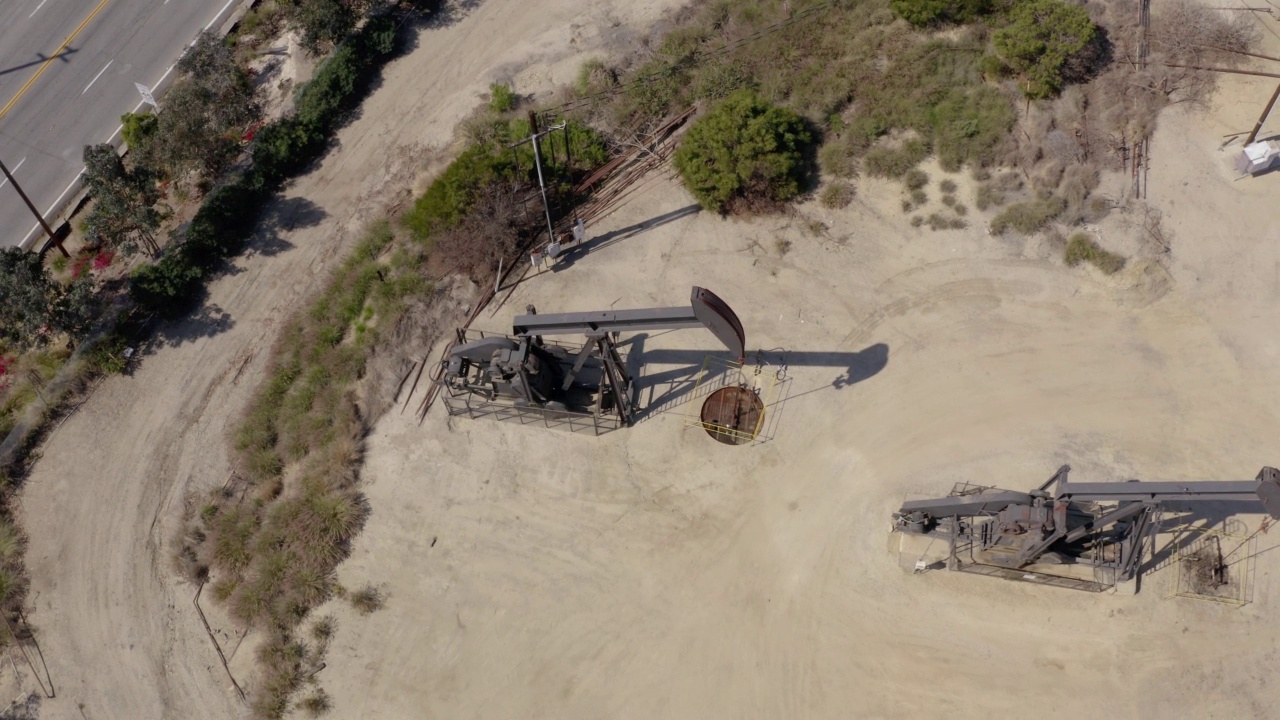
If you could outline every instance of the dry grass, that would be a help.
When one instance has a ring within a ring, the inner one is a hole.
[[[327,693],[321,688],[317,688],[299,703],[299,708],[310,717],[317,718],[327,714],[332,708],[332,703]]]
[[[850,183],[842,180],[838,180],[827,185],[821,192],[819,198],[823,206],[832,209],[843,209],[853,202],[856,192],[854,186]]]
[[[1025,235],[1041,230],[1066,210],[1067,202],[1061,198],[1049,196],[1034,200],[1011,205],[992,219],[990,229],[993,234],[1001,234],[1010,229]]]
[[[1068,266],[1074,267],[1083,262],[1087,262],[1095,266],[1105,274],[1111,275],[1123,269],[1126,261],[1122,256],[1103,249],[1099,244],[1083,232],[1074,234],[1068,238],[1064,254],[1064,260]]]
[[[378,588],[371,584],[367,584],[358,590],[349,594],[348,599],[353,608],[363,615],[367,615],[379,610],[384,606],[386,598],[384,593]]]
[[[353,391],[377,342],[380,327],[397,323],[407,297],[430,291],[421,278],[420,256],[387,252],[397,242],[388,223],[374,224],[312,303],[288,322],[274,349],[273,368],[234,436],[240,459],[237,480],[200,501],[189,500],[175,561],[192,580],[214,579],[211,592],[239,622],[273,633],[259,654],[264,673],[252,699],[255,718],[279,718],[327,647],[334,625],[324,618],[311,628],[318,645],[310,649],[296,638],[296,629],[312,610],[336,594],[335,568],[350,553],[350,544],[367,520],[370,508],[357,486],[367,424]]]
[[[930,229],[935,231],[947,229],[963,229],[968,226],[966,222],[958,217],[949,217],[940,213],[932,213],[923,221],[929,225]]]
[[[917,168],[913,168],[905,173],[903,177],[903,182],[907,189],[913,191],[922,189],[928,185],[929,179],[928,174]]]
[[[903,178],[928,156],[929,148],[923,141],[911,138],[896,148],[882,146],[870,150],[864,159],[864,168],[869,175],[888,178]]]

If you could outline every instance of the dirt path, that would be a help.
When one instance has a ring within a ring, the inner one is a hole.
[[[446,145],[457,122],[478,103],[490,82],[517,78],[516,90],[525,93],[570,80],[579,60],[572,58],[646,28],[669,2],[522,3],[515,0],[489,0],[419,33],[417,50],[386,68],[381,86],[364,105],[359,118],[338,135],[339,145],[313,172],[292,184],[270,212],[273,231],[264,234],[228,275],[211,285],[209,302],[198,317],[164,329],[162,342],[131,377],[109,378],[49,442],[19,501],[30,540],[33,615],[58,697],[42,704],[43,716],[71,720],[122,718],[232,718],[243,711],[191,606],[193,588],[178,582],[169,568],[169,542],[187,492],[223,483],[230,470],[225,438],[262,375],[277,325],[318,284],[363,223],[376,216],[392,195],[410,189],[431,147]],[[233,650],[235,637],[223,638]]]

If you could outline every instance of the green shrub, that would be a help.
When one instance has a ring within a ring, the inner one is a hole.
[[[1073,234],[1068,240],[1064,254],[1064,260],[1068,266],[1074,267],[1083,262],[1089,262],[1107,275],[1114,274],[1123,268],[1126,261],[1122,256],[1105,250],[1086,234],[1081,232]]]
[[[302,31],[302,45],[313,55],[319,54],[346,36],[357,24],[359,17],[356,4],[335,0],[308,0],[296,4],[292,19],[294,24]]]
[[[939,184],[940,191],[949,195],[955,193],[957,189],[956,183],[952,180],[948,179],[944,179]]]
[[[917,139],[911,139],[904,143],[900,148],[894,149],[882,147],[874,148],[867,153],[864,162],[864,169],[870,174],[876,176],[895,179],[902,178],[929,154],[929,148],[925,143]]]
[[[987,0],[891,0],[890,5],[894,12],[914,26],[923,27],[946,23],[960,23],[967,22],[989,11],[991,3]]]
[[[121,118],[123,139],[131,149],[140,148],[155,132],[158,125],[158,118],[152,113],[125,113]]]
[[[686,186],[705,208],[719,212],[725,211],[733,201],[768,204],[785,202],[798,194],[805,169],[804,153],[812,138],[800,117],[787,110],[770,104],[753,91],[745,90],[736,92],[720,103],[690,128],[675,155],[675,165]]]
[[[507,84],[494,83],[490,85],[490,97],[489,107],[491,111],[501,114],[512,110],[518,105],[518,97]]]
[[[1010,24],[996,32],[993,39],[995,49],[1010,68],[1021,74],[1023,91],[1029,98],[1046,98],[1057,94],[1064,82],[1064,68],[1094,40],[1097,30],[1084,8],[1057,0],[1031,0],[1015,5],[1009,14]]]
[[[1006,139],[1016,119],[1014,110],[1006,97],[993,87],[982,86],[971,90],[954,89],[926,111],[927,121],[932,130],[933,146],[937,150],[939,163],[947,172],[957,172],[965,161],[984,165],[996,163],[996,150]]]
[[[126,339],[117,335],[112,335],[98,342],[93,348],[89,356],[89,362],[91,367],[105,374],[123,374],[127,368],[127,364],[124,352],[127,346]]]
[[[1023,234],[1031,234],[1043,228],[1066,209],[1066,201],[1053,195],[1043,198],[1011,205],[993,218],[991,224],[991,231],[996,234],[1001,234],[1007,230],[1012,229]]]
[[[699,99],[715,101],[728,96],[738,90],[754,88],[755,84],[750,70],[742,61],[734,59],[724,59],[707,63],[699,69],[693,83],[693,96]]]
[[[652,60],[642,65],[626,77],[623,83],[622,102],[618,108],[619,118],[630,124],[640,125],[653,123],[665,117],[678,107],[683,107],[688,103],[693,86],[691,74],[699,43],[708,37],[708,31],[698,27],[678,28],[667,34]]]
[[[534,164],[532,145],[527,143],[513,150],[506,147],[507,142],[527,137],[530,129],[526,118],[516,118],[508,122],[504,135],[491,142],[474,144],[467,148],[438,176],[404,216],[402,222],[420,240],[425,242],[434,233],[454,227],[471,208],[478,192],[496,182],[524,180],[515,176],[517,165],[527,170]],[[547,152],[549,142],[544,139],[542,161],[544,174],[553,183],[557,178],[572,177],[577,170],[596,167],[605,161],[607,152],[603,137],[592,129],[575,121],[569,121],[567,126],[569,151],[573,167],[564,167],[564,136],[558,132],[554,139],[556,150],[555,154]]]

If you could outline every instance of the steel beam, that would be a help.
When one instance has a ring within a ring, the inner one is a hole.
[[[688,328],[705,328],[718,338],[742,362],[745,357],[745,335],[741,323],[731,308],[712,292],[703,288],[693,287],[691,295],[691,304],[687,307],[677,307],[543,314],[529,314],[517,316],[513,323],[513,334],[519,336],[584,335],[595,337],[610,333],[635,332],[648,332]]]
[[[1109,502],[1128,501],[1156,502],[1182,500],[1234,500],[1257,501],[1260,481],[1248,481],[1148,482],[1144,481],[1122,482],[1063,482],[1059,484],[1056,498],[1075,501]]]
[[[935,517],[975,515],[981,513],[994,513],[1016,504],[1030,504],[1032,497],[1025,493],[1003,491],[997,492],[904,502],[899,512],[903,515],[919,512]]]

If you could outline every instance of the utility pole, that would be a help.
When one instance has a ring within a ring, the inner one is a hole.
[[[1255,140],[1263,125],[1269,116],[1278,99],[1280,99],[1280,84],[1277,87],[1263,111],[1257,122],[1245,141],[1246,146],[1251,145]]]
[[[2,171],[6,179],[12,184],[19,195],[31,212],[37,219],[40,225],[55,244],[64,257],[70,257],[69,253],[57,239],[54,232],[43,217],[32,203],[20,186],[7,167],[0,160],[0,171]]]
[[[536,171],[539,183],[544,210],[549,236],[548,242],[555,242],[554,228],[550,213],[546,188],[541,165],[539,138],[567,127],[567,123],[551,127],[540,133],[538,127],[536,113],[530,109],[528,116],[531,132],[529,137],[512,145],[513,148],[528,142],[532,142],[534,151]]]

